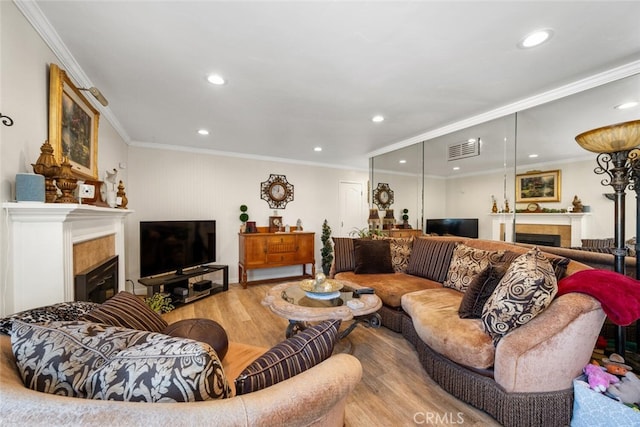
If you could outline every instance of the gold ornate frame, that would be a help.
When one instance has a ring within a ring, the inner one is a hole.
[[[516,175],[516,203],[539,202],[561,202],[561,170],[552,170],[550,171],[533,171]]]
[[[98,179],[98,135],[99,113],[71,81],[64,70],[60,69],[56,64],[50,64],[49,75],[50,84],[49,99],[49,141],[53,148],[58,163],[62,163],[64,157],[68,158],[74,174],[83,179]]]

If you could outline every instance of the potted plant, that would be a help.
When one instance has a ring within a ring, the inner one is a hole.
[[[402,210],[402,216],[403,224],[402,228],[407,229],[411,228],[408,221],[409,218],[408,213],[408,208],[407,210],[406,208]]]
[[[333,259],[333,249],[331,241],[331,229],[326,219],[325,219],[322,226],[322,234],[321,239],[323,246],[321,250],[322,264],[322,270],[325,275],[329,275],[330,270]]]
[[[249,216],[247,212],[248,208],[246,205],[242,204],[240,207],[241,215],[240,213],[239,219],[241,220],[242,224],[240,232],[242,233],[246,232],[246,224],[249,219]]]
[[[366,227],[359,229],[355,227],[354,228],[353,230],[349,232],[349,235],[353,237],[364,238],[370,238],[375,235],[378,236],[382,236],[385,234],[379,229],[371,229],[367,227]]]
[[[175,308],[172,303],[172,300],[168,294],[162,293],[156,293],[149,297],[144,298],[144,302],[154,311],[159,314],[165,313],[169,312]]]

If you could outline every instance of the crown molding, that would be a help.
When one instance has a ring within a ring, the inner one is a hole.
[[[59,59],[61,67],[75,83],[79,88],[89,88],[94,86],[89,78],[82,69],[42,11],[36,2],[31,0],[13,0],[14,3],[21,12],[51,50],[55,56]],[[116,131],[127,144],[132,140],[115,116],[109,107],[104,107],[91,96],[87,96],[94,107],[100,111],[103,117],[110,122]]]
[[[149,149],[181,152],[210,155],[224,157],[239,158],[252,160],[291,164],[308,166],[331,169],[336,169],[353,171],[368,172],[368,167],[360,167],[352,165],[329,164],[317,162],[305,161],[294,159],[267,156],[225,151],[204,148],[200,148],[178,145],[162,144],[137,141],[130,141],[128,146]]]
[[[624,78],[640,73],[640,60],[632,62],[580,80],[559,87],[497,108],[427,132],[417,135],[408,139],[403,140],[367,154],[368,157],[373,157],[403,148],[421,142],[496,119],[553,101],[590,89]]]

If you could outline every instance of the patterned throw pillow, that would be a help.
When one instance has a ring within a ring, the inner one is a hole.
[[[473,248],[459,243],[454,250],[449,269],[445,280],[443,286],[457,290],[464,293],[473,279],[491,263],[499,263],[504,255],[504,251],[490,251]]]
[[[485,304],[506,272],[506,268],[504,264],[491,264],[486,268],[472,280],[463,296],[458,312],[460,318],[481,318],[483,308]]]
[[[56,321],[70,321],[75,320],[99,306],[98,303],[79,301],[70,301],[36,308],[27,310],[13,314],[0,320],[0,334],[10,335],[12,329],[12,325],[15,320],[19,320],[26,323],[42,323]]]
[[[355,255],[353,242],[355,239],[351,238],[333,237],[332,239],[334,243],[334,263],[335,273],[338,273],[348,271],[353,271],[355,268]]]
[[[125,401],[150,402],[172,402],[195,401],[228,397],[231,392],[216,354],[210,347],[189,339],[175,338],[161,334],[79,321],[69,322],[53,322],[47,325],[27,324],[16,320],[12,335],[12,347],[18,368],[26,387],[39,391],[66,396]]]
[[[384,274],[395,273],[391,261],[390,241],[383,240],[355,239],[354,243],[355,261],[356,259],[354,273],[357,274]]]
[[[551,264],[537,248],[533,249],[514,260],[491,296],[484,306],[482,314],[482,321],[486,332],[492,336],[495,344],[506,334],[511,330],[528,322],[547,307],[552,301],[557,291],[557,281]]]
[[[244,369],[235,381],[236,395],[244,394],[263,389],[292,377],[304,371],[309,369],[328,358],[331,354],[338,334],[338,329],[341,323],[339,319],[324,321],[313,327],[306,329],[294,336],[280,343],[268,351]]]
[[[547,258],[551,264],[555,274],[557,281],[561,280],[565,276],[568,265],[571,260],[567,258],[559,256],[555,256],[550,254]],[[521,253],[517,253],[510,251],[506,251],[501,261],[506,264],[506,266],[510,265],[513,261],[521,255]]]
[[[458,242],[423,238],[416,238],[414,242],[406,273],[417,276],[426,278],[443,284],[446,277],[454,250]]]
[[[413,244],[413,237],[407,238],[403,238],[387,237],[374,235],[373,240],[388,240],[390,244],[391,257],[391,261],[394,271],[404,273],[408,266]]]
[[[25,323],[17,319],[14,323],[11,336],[12,348],[20,374],[26,387],[37,391],[72,397],[86,397],[84,386],[89,373],[129,345],[142,339],[144,332],[79,321],[65,322],[52,322],[44,325]]]
[[[190,402],[231,397],[232,393],[223,371],[222,365],[215,351],[208,345],[190,339],[170,337],[162,334],[146,332],[145,340],[119,352],[106,363],[91,372],[86,381],[87,398],[103,400],[145,402]]]
[[[82,320],[144,331],[161,332],[168,326],[167,322],[151,309],[138,297],[129,292],[122,291],[117,294],[90,312],[80,318]]]

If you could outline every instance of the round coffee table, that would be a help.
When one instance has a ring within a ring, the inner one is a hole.
[[[362,287],[351,283],[343,281],[344,286],[335,298],[325,299],[310,298],[306,292],[300,287],[300,282],[292,282],[276,285],[269,290],[262,302],[263,305],[269,307],[271,311],[279,316],[289,320],[289,325],[286,331],[287,339],[307,327],[307,322],[317,322],[330,319],[355,320],[352,324],[340,334],[340,338],[346,337],[358,324],[362,323],[366,326],[377,328],[381,326],[381,318],[377,311],[383,306],[380,298],[374,294],[363,294],[355,297],[353,291]]]

